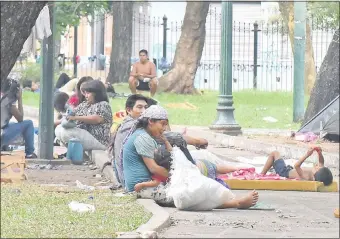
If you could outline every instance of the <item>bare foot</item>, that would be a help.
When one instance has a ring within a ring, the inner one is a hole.
[[[259,197],[258,192],[254,190],[254,191],[251,192],[246,196],[240,199],[239,200],[239,204],[238,208],[241,209],[245,209],[249,208],[257,203]]]

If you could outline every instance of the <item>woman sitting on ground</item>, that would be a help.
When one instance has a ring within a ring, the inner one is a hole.
[[[152,181],[152,175],[156,175],[163,178],[169,178],[169,171],[156,163],[154,155],[156,150],[158,149],[158,145],[155,139],[162,139],[166,145],[169,145],[165,137],[162,136],[168,126],[168,115],[166,110],[158,105],[148,107],[139,119],[137,126],[137,130],[129,137],[123,147],[123,153],[124,175],[126,187],[129,192],[134,191],[136,185],[140,183]],[[153,199],[158,203],[165,206],[173,206],[173,200],[167,197],[164,184],[160,183],[157,187],[148,187],[141,189],[137,193],[138,197]],[[243,198],[238,199],[227,200],[217,208],[248,208],[254,205],[258,199],[258,193],[255,190]]]
[[[105,150],[107,147],[109,142],[110,130],[112,123],[112,113],[104,84],[100,81],[96,80],[91,80],[81,85],[80,90],[86,99],[74,109],[75,116],[67,116],[68,120],[76,121],[76,128],[64,128],[60,125],[56,127],[55,132],[57,139],[66,145],[70,139],[77,138],[83,146],[84,150]]]

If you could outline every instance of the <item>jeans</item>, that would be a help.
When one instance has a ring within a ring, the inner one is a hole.
[[[22,135],[25,142],[25,150],[26,156],[29,155],[33,154],[35,150],[34,145],[34,129],[33,122],[30,120],[24,120],[24,121],[16,123],[10,123],[4,128],[3,129],[3,133],[1,136],[1,147],[4,145],[8,145],[21,135]]]

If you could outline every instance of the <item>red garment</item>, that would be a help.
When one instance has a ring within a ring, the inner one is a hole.
[[[167,179],[168,178],[157,175],[152,175],[152,179],[154,180],[158,180],[157,181],[165,183],[167,180]]]
[[[79,102],[78,96],[75,94],[73,95],[69,98],[69,99],[67,103],[70,105],[72,105],[74,107],[78,106]]]

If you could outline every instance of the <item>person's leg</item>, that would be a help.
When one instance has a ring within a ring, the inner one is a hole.
[[[128,81],[129,85],[129,87],[131,91],[132,94],[136,94],[136,89],[138,85],[138,81],[135,77],[131,76],[130,76]]]
[[[106,150],[107,148],[106,146],[102,144],[93,136],[87,131],[83,129],[77,128],[72,128],[66,129],[64,128],[60,125],[58,125],[55,130],[56,138],[60,141],[66,146],[68,144],[69,140],[73,138],[77,138],[80,142],[82,144],[83,148],[85,151],[92,150]]]
[[[22,135],[24,139],[25,143],[25,150],[26,156],[31,156],[34,152],[34,129],[33,122],[30,120],[24,120],[24,121],[16,123],[10,123],[4,130],[3,134],[1,138],[1,146],[3,145],[7,145],[14,141],[18,136]]]
[[[235,166],[223,164],[217,164],[216,167],[217,174],[224,174],[232,172],[234,172],[240,169],[240,168]]]
[[[255,191],[250,192],[247,196],[240,198],[235,198],[231,200],[228,200],[219,207],[216,209],[223,209],[232,208],[245,209],[249,208],[257,203],[259,197],[258,192],[254,190]]]
[[[273,165],[275,160],[281,159],[280,158],[280,153],[278,151],[274,151],[270,153],[261,173],[261,174],[265,175]]]
[[[155,94],[157,90],[158,83],[158,79],[155,77],[156,78],[152,78],[149,82],[150,91],[150,95],[152,98]]]

